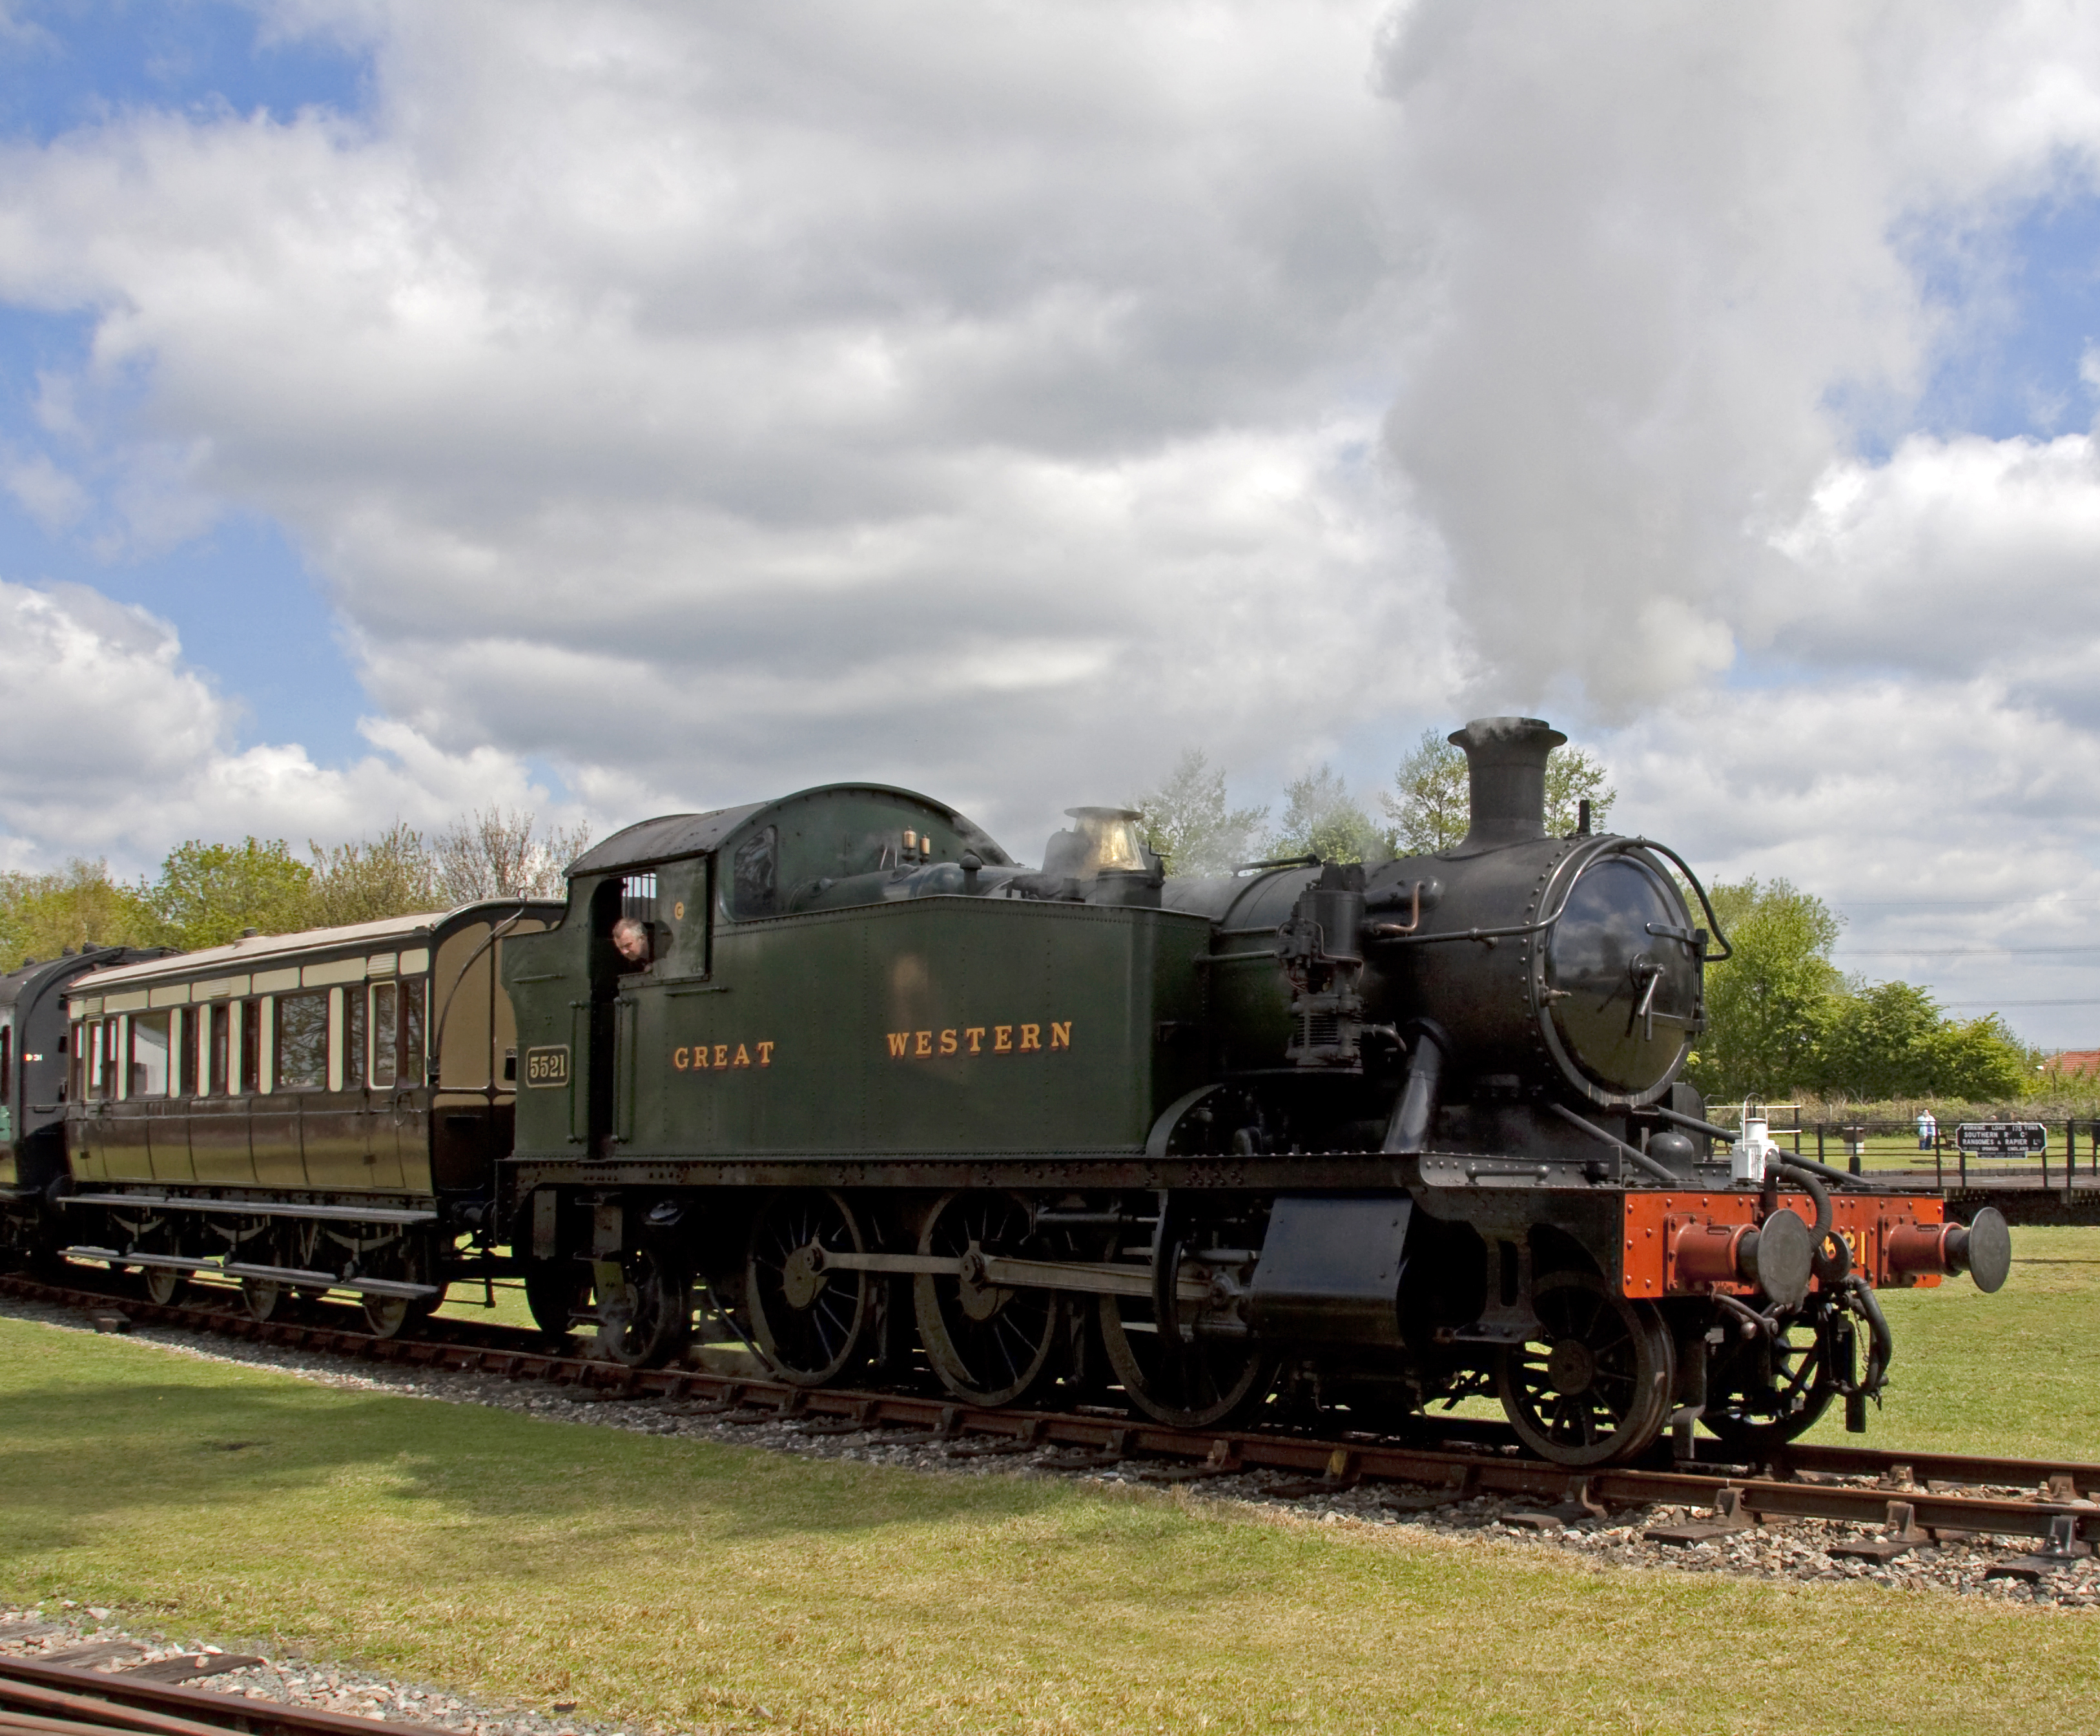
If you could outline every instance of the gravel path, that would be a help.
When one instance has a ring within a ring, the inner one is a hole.
[[[1704,1510],[1670,1507],[1627,1509],[1538,1529],[1518,1519],[1524,1504],[1493,1495],[1411,1510],[1427,1494],[1380,1483],[1289,1501],[1267,1492],[1282,1478],[1268,1471],[1205,1478],[1187,1486],[1204,1500],[1282,1512],[1316,1522],[1461,1539],[1492,1539],[1577,1557],[1605,1568],[1634,1566],[1790,1581],[1868,1580],[1901,1589],[1983,1597],[2017,1607],[2100,1609],[2100,1559],[2085,1558],[2047,1574],[2036,1584],[1985,1577],[1991,1565],[2038,1546],[2031,1540],[1950,1541],[1923,1546],[1885,1563],[1831,1557],[1825,1550],[1833,1542],[1879,1535],[1878,1528],[1820,1520],[1780,1521],[1685,1548],[1648,1543],[1643,1534],[1652,1526],[1712,1517]],[[1138,1462],[1107,1469],[1061,1464],[1072,1452],[1048,1447],[1026,1454],[955,1454],[941,1443],[898,1443],[887,1430],[812,1437],[788,1420],[740,1425],[701,1412],[700,1402],[613,1399],[585,1394],[571,1387],[485,1375],[346,1363],[322,1354],[232,1340],[205,1339],[174,1327],[137,1327],[132,1339],[205,1361],[265,1367],[335,1387],[504,1408],[552,1420],[910,1469],[930,1474],[1065,1478],[1099,1485],[1143,1485]],[[0,1297],[0,1315],[71,1331],[92,1332],[86,1315],[46,1305]],[[523,1730],[554,1729],[545,1724],[510,1726]]]

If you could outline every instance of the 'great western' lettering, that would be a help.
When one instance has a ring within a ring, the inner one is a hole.
[[[672,1064],[677,1071],[713,1071],[770,1067],[776,1040],[764,1040],[749,1044],[739,1042],[695,1045],[675,1048],[672,1053]]]
[[[1067,1020],[885,1032],[889,1058],[900,1060],[932,1058],[958,1055],[1014,1054],[1070,1049],[1074,1021]]]

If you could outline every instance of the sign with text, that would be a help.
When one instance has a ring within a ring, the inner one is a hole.
[[[2023,1156],[2045,1151],[2049,1137],[2045,1129],[2040,1123],[1960,1124],[1957,1130],[1956,1145],[1963,1152],[1975,1155]]]

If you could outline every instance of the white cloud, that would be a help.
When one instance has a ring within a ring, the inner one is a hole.
[[[143,609],[112,603],[85,586],[38,589],[0,581],[0,713],[9,718],[9,753],[0,760],[0,859],[18,866],[47,865],[62,854],[105,855],[124,873],[149,868],[170,844],[185,837],[285,836],[298,850],[312,837],[332,842],[396,817],[429,827],[492,802],[555,815],[516,757],[491,748],[448,755],[401,723],[368,720],[363,730],[376,751],[342,768],[320,768],[297,745],[233,746],[235,710],[183,658],[174,632]]]
[[[133,112],[49,144],[0,148],[0,297],[96,318],[90,365],[40,383],[48,471],[24,455],[15,484],[126,554],[179,540],[227,508],[280,522],[330,590],[377,713],[370,758],[329,771],[289,745],[234,753],[226,707],[169,648],[91,651],[181,722],[139,827],[285,830],[439,812],[553,766],[602,824],[844,775],[919,784],[973,809],[1025,855],[1066,802],[1125,794],[1194,743],[1257,785],[1331,754],[1368,782],[1432,718],[1536,705],[1625,757],[1628,801],[1723,864],[1856,888],[1893,872],[2029,886],[1943,844],[1951,820],[2024,827],[2020,873],[2079,884],[2093,842],[2074,815],[2099,722],[2084,697],[2100,522],[2092,440],[1899,439],[1887,459],[1860,457],[1849,417],[1898,434],[1935,356],[1999,290],[1988,263],[2012,214],[2044,195],[2090,193],[2100,144],[2100,18],[2044,4],[1716,7],[1206,3],[990,10],[953,1],[729,8],[302,0],[271,12],[271,30],[332,33],[373,55],[372,111],[293,119]],[[33,779],[8,797],[7,824],[56,840],[99,811]],[[1910,264],[1921,232],[1973,267],[1972,307],[1928,300]],[[88,737],[101,789],[129,776],[123,741]]]

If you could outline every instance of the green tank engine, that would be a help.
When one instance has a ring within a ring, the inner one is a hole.
[[[1485,718],[1454,735],[1470,758],[1473,829],[1452,851],[1380,864],[1258,863],[1224,877],[1167,879],[1127,810],[1078,807],[1030,871],[952,809],[898,788],[849,784],[629,828],[574,864],[565,919],[504,949],[520,1050],[515,1142],[497,1197],[538,1318],[552,1331],[592,1317],[612,1355],[642,1365],[682,1354],[695,1330],[748,1341],[786,1379],[805,1384],[934,1380],[976,1404],[1113,1396],[1161,1420],[1198,1425],[1294,1402],[1383,1428],[1432,1402],[1493,1394],[1530,1448],[1566,1464],[1625,1460],[1699,1425],[1739,1456],[1798,1433],[1838,1397],[1860,1427],[1892,1351],[1874,1293],[1967,1270],[1994,1289],[2009,1256],[2001,1223],[1947,1226],[1938,1198],[1886,1194],[1712,1126],[1679,1075],[1703,1020],[1703,970],[1726,947],[1691,869],[1667,847],[1636,837],[1544,833],[1543,767],[1560,735],[1535,719]]]

